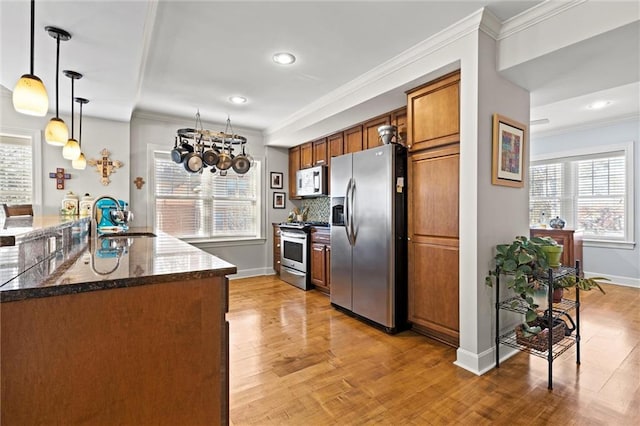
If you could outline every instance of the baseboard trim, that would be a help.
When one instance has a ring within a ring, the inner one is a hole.
[[[478,354],[459,348],[457,351],[457,358],[453,364],[468,371],[480,376],[495,368],[495,347],[491,348]],[[519,352],[517,349],[501,346],[500,349],[500,363],[502,363]]]
[[[238,270],[236,274],[229,275],[228,278],[231,280],[258,276],[269,275],[274,275],[275,273],[272,268],[266,267],[268,268],[255,268]]]
[[[607,278],[611,281],[609,282],[605,282],[605,284],[608,284],[624,286],[636,288],[640,288],[640,279],[636,278],[598,273],[592,272],[584,271],[584,275],[588,278],[597,276]]]

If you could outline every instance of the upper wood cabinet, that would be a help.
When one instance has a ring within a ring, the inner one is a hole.
[[[323,165],[328,165],[328,158],[327,151],[328,153],[327,144],[327,138],[323,138],[312,143],[313,147],[313,162],[314,166]]]
[[[344,131],[344,153],[351,153],[361,151],[363,150],[363,126],[359,125]]]
[[[391,113],[391,124],[397,127],[397,142],[402,145],[406,147],[407,135],[407,108],[403,106],[403,108],[396,110]]]
[[[390,124],[390,115],[384,115],[371,120],[364,123],[364,130],[363,134],[364,138],[363,144],[365,149],[370,149],[382,145],[382,143],[379,137],[378,127]]]
[[[314,163],[313,158],[313,143],[311,142],[300,145],[300,169],[303,169],[313,167]]]
[[[295,146],[289,150],[289,199],[299,198],[296,195],[296,174],[299,169],[300,171],[300,146]]]
[[[413,151],[459,142],[459,94],[460,72],[456,71],[417,89],[408,92],[407,118],[408,122],[408,141],[407,146]]]
[[[332,135],[327,138],[328,142],[328,159],[329,165],[331,161],[331,157],[335,157],[341,155],[343,155],[344,151],[344,143],[343,132],[340,132]]]

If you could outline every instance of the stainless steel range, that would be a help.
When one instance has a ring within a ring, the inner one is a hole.
[[[309,259],[310,247],[309,241],[310,231],[312,226],[328,226],[327,222],[293,222],[293,223],[280,223],[281,251],[281,259],[280,278],[289,283],[304,290],[308,290],[313,288],[310,282],[310,263]]]

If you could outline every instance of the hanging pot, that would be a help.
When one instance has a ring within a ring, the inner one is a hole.
[[[184,158],[184,167],[188,172],[193,173],[199,173],[203,166],[203,161],[201,156],[198,153],[192,152],[187,154]]]
[[[251,161],[243,154],[241,154],[234,158],[232,166],[234,171],[239,174],[244,174],[248,172],[250,168],[251,164]]]
[[[219,160],[219,153],[214,150],[210,149],[205,151],[204,151],[202,155],[202,159],[205,165],[210,166],[216,166]]]

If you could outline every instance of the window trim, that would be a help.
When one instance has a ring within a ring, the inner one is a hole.
[[[0,134],[5,135],[10,137],[27,138],[31,140],[32,150],[32,186],[33,190],[32,199],[32,207],[35,215],[43,215],[43,203],[42,180],[43,173],[42,168],[42,142],[41,131],[28,129],[0,126]]]
[[[634,167],[634,145],[633,141],[616,144],[610,144],[593,147],[588,147],[570,150],[536,155],[531,157],[529,167],[535,163],[540,162],[550,162],[553,160],[563,159],[571,157],[582,157],[592,155],[600,155],[610,153],[623,151],[625,158],[625,177],[626,181],[625,190],[625,198],[626,202],[625,213],[625,237],[621,240],[601,240],[594,238],[584,237],[584,246],[589,247],[597,247],[623,249],[633,250],[635,246],[635,212],[634,208],[635,204],[634,195],[635,172]]]
[[[255,160],[260,163],[260,175],[257,190],[257,235],[254,237],[228,237],[208,238],[178,237],[177,238],[202,249],[225,246],[262,244],[266,241],[264,224],[265,208],[264,196],[265,162],[263,157],[254,157]],[[156,204],[155,183],[155,165],[154,152],[158,151],[171,152],[165,145],[151,144],[147,144],[147,162],[149,171],[148,176],[149,183],[147,193],[147,222],[154,230],[156,227],[156,215],[155,208]]]

